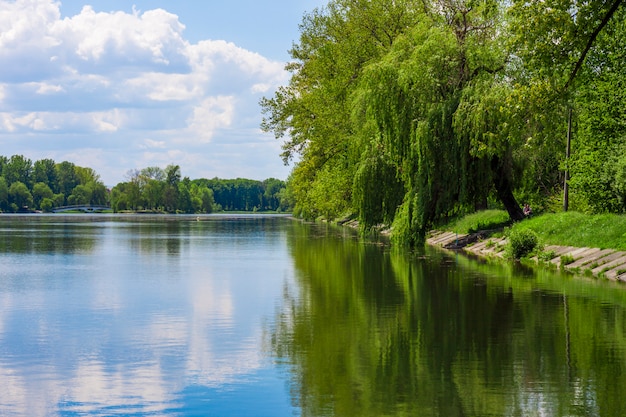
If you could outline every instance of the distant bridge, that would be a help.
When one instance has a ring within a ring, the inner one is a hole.
[[[70,211],[81,211],[87,213],[95,213],[104,211],[111,210],[111,207],[102,205],[72,205],[68,206],[55,207],[52,210],[53,213],[67,212]]]

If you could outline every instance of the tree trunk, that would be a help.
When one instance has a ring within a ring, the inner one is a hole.
[[[494,186],[495,186],[498,198],[502,202],[512,221],[518,221],[524,219],[524,215],[520,206],[514,197],[511,183],[509,177],[509,173],[499,157],[496,156],[491,159],[491,167],[494,177]]]

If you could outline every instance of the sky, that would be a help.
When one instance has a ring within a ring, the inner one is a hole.
[[[259,129],[262,117],[259,99],[272,96],[277,87],[289,83],[289,74],[283,69],[289,58],[288,51],[299,39],[299,25],[304,14],[326,4],[327,0],[59,0],[0,0],[0,154],[9,157],[17,153],[34,161],[47,158],[94,169],[106,185],[112,186],[128,179],[128,171],[155,166],[179,165],[183,176],[191,178],[244,178],[262,180],[269,178],[286,179],[293,166],[284,166],[280,155],[282,142]]]

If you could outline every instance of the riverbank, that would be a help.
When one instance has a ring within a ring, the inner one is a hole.
[[[592,276],[626,282],[626,251],[623,246],[625,233],[623,224],[624,216],[590,216],[577,213],[560,213],[547,215],[517,223],[510,228],[515,229],[528,229],[538,233],[541,249],[522,261],[564,270],[579,275]],[[484,258],[504,259],[508,240],[501,229],[462,233],[458,230],[438,231],[432,232],[427,239],[428,244],[452,250],[460,250],[469,254]]]

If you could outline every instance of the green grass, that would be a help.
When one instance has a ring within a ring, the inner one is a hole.
[[[548,245],[554,245],[597,248],[606,249],[626,250],[626,216],[612,214],[590,215],[574,212],[552,213],[540,215],[514,224],[511,229],[531,229],[537,233],[541,242]]]
[[[500,210],[485,210],[461,217],[441,227],[443,230],[455,232],[461,234],[467,234],[482,230],[489,230],[501,228],[509,224],[509,217],[506,211]]]
[[[564,212],[562,213],[549,213],[538,215],[510,225],[509,233],[515,230],[531,229],[537,234],[542,245],[553,245],[622,250],[626,251],[626,216],[613,214],[588,215],[577,212]],[[439,227],[440,230],[452,231],[461,234],[471,233],[480,230],[490,230],[509,225],[508,214],[502,210],[486,210],[459,218]]]

